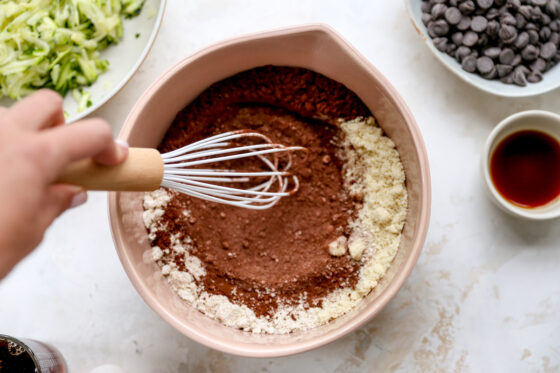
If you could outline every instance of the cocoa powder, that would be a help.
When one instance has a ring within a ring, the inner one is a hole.
[[[303,68],[299,68],[275,66],[265,66],[240,73],[212,85],[198,96],[194,101],[178,114],[165,136],[160,147],[161,151],[170,151],[185,145],[183,135],[186,130],[198,139],[207,125],[212,125],[228,106],[239,104],[262,104],[282,108],[304,118],[315,118],[334,125],[339,118],[347,119],[370,116],[370,111],[357,96],[343,85],[324,76]]]
[[[349,118],[372,115],[354,94],[342,85],[314,72],[298,68],[266,66],[244,72],[213,85],[178,114],[160,146],[160,150],[166,152],[212,135],[238,129],[251,129],[266,135],[274,142],[286,145],[300,145],[309,148],[309,155],[305,162],[295,162],[292,171],[301,178],[300,190],[293,196],[281,200],[271,209],[260,211],[249,210],[204,201],[177,193],[167,205],[162,221],[168,230],[158,232],[152,244],[164,249],[170,246],[172,233],[192,240],[190,254],[200,258],[207,272],[198,282],[208,293],[228,296],[231,302],[243,304],[254,310],[257,316],[272,315],[279,304],[295,304],[303,300],[309,306],[321,306],[321,299],[336,289],[355,286],[361,265],[347,255],[336,257],[329,254],[328,245],[342,235],[349,236],[349,224],[360,206],[358,201],[351,200],[344,189],[341,160],[337,156],[337,138],[341,131],[333,124],[336,118]],[[180,269],[185,267],[182,256],[178,255],[172,259]]]

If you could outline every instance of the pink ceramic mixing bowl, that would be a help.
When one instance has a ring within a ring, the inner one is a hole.
[[[144,300],[165,320],[186,336],[212,348],[233,354],[256,357],[272,357],[294,354],[322,346],[353,331],[370,320],[384,307],[400,288],[413,268],[424,242],[429,222],[430,206],[430,180],[427,156],[421,135],[413,116],[400,96],[383,75],[350,45],[331,29],[323,25],[306,25],[242,37],[219,43],[184,59],[169,70],[150,86],[133,108],[118,136],[136,147],[157,147],[176,114],[211,84],[245,70],[268,64],[303,67],[317,72],[342,83],[357,94],[370,109],[387,135],[395,142],[405,169],[409,201],[408,213],[399,250],[389,270],[377,286],[363,301],[360,306],[343,316],[323,326],[311,330],[284,335],[262,335],[245,332],[228,327],[204,315],[181,300],[172,290],[151,257],[150,246],[142,218],[142,193],[109,193],[109,213],[116,249],[128,276]]]

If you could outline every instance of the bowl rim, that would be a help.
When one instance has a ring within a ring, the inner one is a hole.
[[[519,87],[519,91],[513,91],[511,92],[494,89],[483,82],[480,82],[470,79],[471,73],[464,71],[458,67],[454,66],[444,59],[445,54],[436,49],[431,40],[431,39],[423,29],[424,25],[420,24],[418,19],[414,15],[412,8],[412,3],[419,0],[404,0],[408,15],[413,26],[426,45],[439,62],[447,69],[463,81],[480,90],[498,97],[521,98],[531,97],[541,95],[557,89],[560,87],[560,78],[557,83],[541,89],[528,92],[523,92],[523,87]]]
[[[505,199],[498,191],[492,180],[490,173],[490,167],[491,157],[499,139],[502,140],[508,136],[507,132],[510,127],[527,118],[546,118],[552,120],[560,127],[560,115],[553,112],[542,110],[527,110],[512,114],[500,121],[487,137],[481,159],[483,176],[486,184],[488,193],[494,202],[503,210],[513,216],[535,221],[542,221],[554,219],[560,217],[560,205],[558,197],[554,200],[543,206],[542,208],[550,207],[550,210],[543,212],[540,207],[533,209],[528,209],[517,206]],[[526,130],[534,130],[545,133],[560,142],[560,136],[551,132],[538,127],[526,126]],[[519,129],[513,133],[523,130],[524,129]],[[502,136],[505,131],[506,135]]]
[[[117,217],[117,192],[108,193],[108,204],[111,232],[118,256],[128,277],[145,302],[163,319],[183,334],[197,342],[220,351],[240,356],[268,358],[286,356],[300,353],[323,346],[357,329],[372,319],[394,296],[402,286],[412,270],[422,249],[427,234],[431,209],[431,186],[427,152],[418,126],[409,108],[393,86],[370,62],[328,25],[320,23],[309,23],[300,25],[278,28],[266,31],[252,33],[224,40],[201,49],[182,59],[162,74],[144,91],[128,115],[118,137],[122,140],[129,135],[142,107],[148,102],[153,94],[170,78],[194,60],[222,48],[256,39],[263,39],[296,34],[322,32],[338,43],[344,46],[356,61],[360,65],[375,77],[388,94],[387,98],[400,110],[408,126],[420,165],[420,182],[423,186],[420,201],[417,233],[412,242],[410,255],[406,258],[400,270],[376,300],[376,304],[365,312],[358,313],[351,322],[341,326],[328,334],[307,341],[295,342],[288,345],[273,345],[250,347],[209,337],[192,329],[175,318],[148,295],[148,291],[140,281],[138,274],[124,249],[124,244]]]
[[[154,25],[147,43],[139,57],[135,63],[125,76],[121,79],[117,85],[101,99],[97,100],[95,104],[81,112],[77,113],[66,121],[67,124],[76,122],[93,113],[99,109],[116,96],[130,81],[142,64],[151,50],[161,27],[167,3],[167,0],[160,0],[160,5],[157,14],[155,15],[156,19]]]

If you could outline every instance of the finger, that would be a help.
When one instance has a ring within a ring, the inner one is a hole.
[[[79,206],[87,201],[87,194],[83,188],[77,186],[62,184],[54,184],[47,187],[44,207],[42,211],[45,227],[45,228],[50,224],[67,209]]]
[[[120,163],[125,160],[128,154],[128,150],[129,146],[125,141],[118,139],[114,141],[113,145],[109,146],[98,154],[94,156],[94,160],[99,163],[105,165],[109,166],[116,165]]]
[[[46,157],[51,157],[44,162],[49,165],[49,171],[53,172],[55,177],[66,166],[71,162],[87,158],[93,157],[111,147],[115,147],[111,129],[107,123],[100,119],[89,119],[65,126],[50,129],[41,133],[40,138],[43,149],[48,149]]]
[[[47,89],[43,89],[36,92],[30,96],[18,102],[11,107],[8,112],[8,119],[18,125],[28,129],[35,130],[52,127],[65,122],[63,111],[63,99],[57,92]]]

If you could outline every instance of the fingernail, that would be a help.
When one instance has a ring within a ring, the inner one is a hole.
[[[117,144],[117,148],[118,156],[119,160],[125,159],[128,153],[129,145],[126,141],[120,139],[116,139],[115,142]]]
[[[71,203],[70,208],[74,208],[83,204],[87,201],[87,192],[83,191],[73,196]]]

